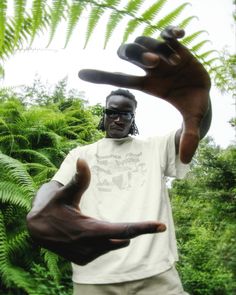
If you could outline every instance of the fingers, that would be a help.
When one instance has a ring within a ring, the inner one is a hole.
[[[69,183],[60,189],[58,195],[57,200],[61,200],[64,199],[67,204],[70,205],[77,207],[83,194],[88,187],[90,182],[91,177],[90,170],[86,161],[80,159],[78,160],[77,161],[76,166],[77,172]]]
[[[98,235],[100,231],[102,237],[106,237],[110,239],[131,239],[136,237],[140,235],[147,234],[162,232],[166,230],[166,228],[165,224],[153,221],[145,221],[147,222],[127,223],[108,223],[100,224],[99,227],[99,231],[96,231]]]
[[[162,60],[171,65],[177,65],[180,63],[181,59],[179,55],[176,50],[171,47],[169,43],[165,42],[161,42],[155,39],[149,37],[141,36],[136,38],[134,43],[121,45],[117,52],[119,57],[136,65],[144,69],[149,68],[153,68],[157,66],[161,60]]]
[[[128,75],[121,73],[111,73],[103,71],[96,70],[84,69],[79,72],[79,75],[80,79],[90,82],[100,84],[108,84],[113,85],[119,87],[124,87],[136,89],[140,89],[142,85],[143,77]]]
[[[185,34],[185,31],[182,29],[178,27],[174,26],[169,26],[165,28],[161,33],[161,37],[165,40],[175,40],[181,38],[183,38]]]

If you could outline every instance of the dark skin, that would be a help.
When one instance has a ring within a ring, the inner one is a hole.
[[[93,83],[105,83],[121,87],[137,89],[165,100],[175,106],[183,116],[183,127],[177,131],[175,140],[177,152],[184,163],[190,162],[198,145],[199,140],[204,136],[209,128],[211,119],[211,110],[209,100],[210,80],[206,71],[190,52],[176,40],[184,34],[182,30],[173,27],[165,29],[162,33],[163,43],[150,38],[142,37],[137,38],[134,43],[123,45],[118,50],[119,57],[135,64],[146,71],[146,75],[142,77],[133,76],[117,73],[110,73],[94,70],[82,70],[79,74],[80,78]],[[40,245],[60,255],[66,259],[80,265],[84,265],[106,253],[129,245],[131,239],[143,234],[163,232],[166,228],[164,224],[156,221],[133,223],[111,223],[102,221],[83,215],[79,207],[80,200],[90,181],[90,171],[86,162],[80,159],[76,164],[77,172],[69,184],[65,186],[55,181],[44,184],[39,190],[34,200],[33,207],[27,217],[27,223],[30,234],[35,241]],[[112,122],[105,118],[106,137],[119,138],[127,136],[127,130],[132,121],[124,123],[120,117]],[[134,105],[122,97],[109,100],[109,107],[125,111],[134,110]]]

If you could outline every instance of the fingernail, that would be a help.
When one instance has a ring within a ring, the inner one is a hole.
[[[178,65],[181,61],[181,57],[177,54],[172,54],[168,59],[169,63],[175,66],[176,65]]]
[[[172,31],[176,37],[177,38],[182,38],[185,34],[184,30],[179,28],[173,28]]]
[[[166,226],[163,224],[159,224],[157,227],[158,232],[164,232],[166,230]]]
[[[142,59],[143,63],[145,66],[149,66],[154,67],[159,63],[159,57],[155,54],[149,52],[145,52],[144,54],[143,52]]]

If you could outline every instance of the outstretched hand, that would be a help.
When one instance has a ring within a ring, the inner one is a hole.
[[[168,27],[160,34],[164,41],[159,41],[152,38],[142,36],[135,39],[134,43],[121,45],[118,51],[118,56],[123,59],[134,64],[143,69],[147,74],[143,76],[134,76],[121,73],[110,73],[98,70],[84,69],[79,72],[79,77],[84,80],[95,83],[109,84],[121,87],[136,89],[163,99],[170,103],[179,110],[183,117],[183,130],[181,135],[179,152],[182,162],[189,163],[198,145],[200,138],[200,124],[208,109],[209,105],[210,78],[207,72],[199,61],[191,54],[189,50],[176,40],[184,36],[184,31],[176,27]]]
[[[35,203],[32,210],[27,217],[28,228],[31,236],[38,244],[58,254],[66,259],[79,265],[85,265],[98,257],[112,250],[120,249],[129,245],[131,239],[143,234],[163,232],[166,228],[164,224],[155,221],[151,221],[132,223],[111,223],[97,220],[88,216],[82,214],[78,205],[84,192],[88,188],[90,181],[90,171],[87,164],[84,160],[77,160],[77,172],[69,184],[56,188],[42,186],[38,193],[39,196],[41,190],[51,192],[48,198],[50,200],[45,202],[42,198],[35,199]]]

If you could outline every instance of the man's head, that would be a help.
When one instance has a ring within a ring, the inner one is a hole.
[[[138,131],[134,121],[135,115],[135,111],[137,106],[137,102],[134,95],[127,90],[120,89],[113,91],[109,94],[106,99],[106,104],[103,117],[99,125],[100,129],[106,132],[106,137],[111,138],[122,138],[128,136],[128,134],[135,135],[139,132]]]

